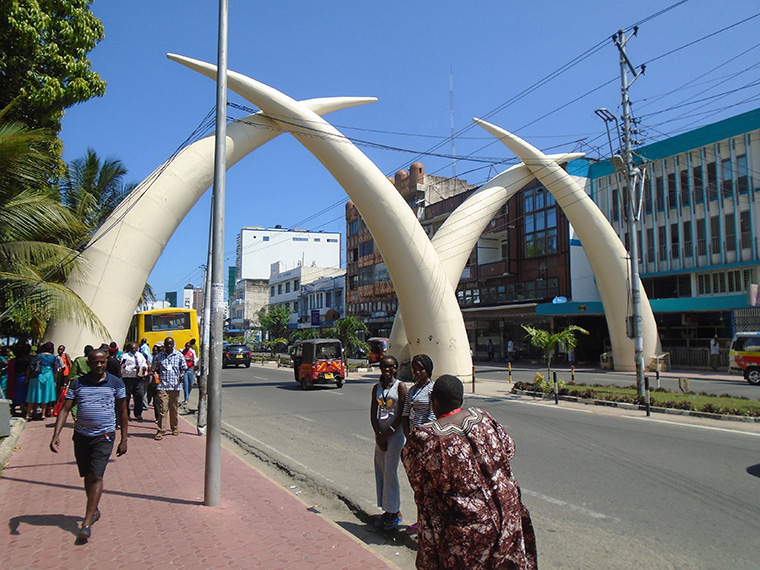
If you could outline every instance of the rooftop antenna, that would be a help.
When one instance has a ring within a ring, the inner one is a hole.
[[[457,177],[456,168],[457,159],[456,159],[455,136],[454,102],[453,85],[453,72],[450,66],[449,83],[449,102],[450,118],[451,140],[451,153],[453,157],[452,170],[452,176],[455,181]]]

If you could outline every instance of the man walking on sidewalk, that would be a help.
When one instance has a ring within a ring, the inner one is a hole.
[[[142,421],[142,417],[145,391],[145,376],[147,372],[148,365],[142,353],[138,352],[136,343],[131,343],[127,345],[128,352],[122,353],[121,362],[122,379],[125,385],[127,392],[127,408],[129,408],[129,400],[131,395],[133,402],[135,420]]]
[[[87,356],[90,372],[72,381],[61,412],[57,418],[50,444],[51,451],[57,454],[60,443],[60,433],[74,404],[78,407],[75,423],[73,439],[75,456],[80,475],[83,479],[87,498],[85,517],[77,537],[77,543],[83,544],[91,537],[91,526],[100,519],[99,501],[103,491],[103,479],[107,463],[113,449],[116,432],[116,411],[119,415],[120,425],[120,440],[117,450],[117,457],[127,453],[128,417],[126,402],[126,391],[122,380],[106,372],[107,356],[105,351],[93,348]]]
[[[159,373],[159,380],[157,396],[159,404],[158,429],[154,439],[159,440],[163,439],[166,430],[167,416],[169,420],[172,435],[179,436],[178,422],[179,392],[182,385],[183,374],[188,370],[184,355],[175,348],[175,340],[171,337],[167,337],[164,342],[164,350],[157,353],[153,360],[153,370]]]

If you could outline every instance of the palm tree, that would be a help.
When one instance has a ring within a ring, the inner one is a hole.
[[[8,108],[0,111],[0,325],[7,334],[41,337],[49,319],[55,316],[62,316],[106,332],[99,320],[78,296],[63,284],[75,264],[77,252],[65,246],[73,237],[82,233],[82,226],[49,190],[50,181],[55,178],[55,160],[41,149],[48,148],[54,138],[43,130],[31,130],[21,124],[1,122]]]
[[[345,358],[347,359],[349,355],[354,355],[357,349],[361,347],[367,354],[369,351],[369,347],[366,342],[360,339],[358,335],[359,331],[365,334],[369,332],[367,326],[354,316],[349,316],[335,322],[332,326],[327,329],[326,333],[328,337],[339,339],[343,345]]]
[[[522,327],[527,333],[526,337],[529,339],[532,345],[543,350],[547,358],[547,365],[548,379],[551,369],[551,360],[555,350],[558,345],[566,350],[574,349],[577,345],[576,333],[589,334],[589,332],[581,327],[576,325],[571,325],[561,331],[554,333],[523,324]]]
[[[83,242],[97,230],[112,212],[135,187],[135,183],[123,183],[127,170],[120,160],[114,159],[101,160],[93,149],[88,149],[85,156],[74,160],[68,165],[66,175],[60,183],[61,200],[77,218],[82,221],[88,233],[82,236]]]

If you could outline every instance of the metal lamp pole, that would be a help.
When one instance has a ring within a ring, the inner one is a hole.
[[[636,381],[637,391],[640,396],[645,397],[644,374],[644,364],[639,260],[640,256],[639,247],[638,222],[640,218],[643,180],[642,171],[634,165],[633,156],[629,88],[638,77],[645,72],[642,65],[637,73],[626,54],[625,47],[628,40],[638,32],[635,26],[632,35],[626,38],[622,29],[612,38],[620,54],[621,85],[623,132],[623,157],[613,156],[612,161],[616,169],[626,173],[628,188],[626,206],[629,230],[631,277],[631,299],[632,313],[630,326],[628,327],[629,335],[634,341]],[[628,70],[635,76],[628,82]]]
[[[221,384],[224,311],[224,242],[225,220],[226,144],[227,67],[228,0],[220,0],[219,5],[218,56],[214,171],[213,200],[213,237],[211,247],[211,300],[210,359],[208,389],[208,413],[204,497],[204,506],[218,506],[220,502],[221,474]]]

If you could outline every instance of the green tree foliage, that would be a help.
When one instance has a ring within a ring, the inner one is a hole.
[[[291,310],[286,305],[277,305],[275,306],[268,306],[262,307],[257,314],[262,329],[268,333],[270,339],[278,339],[286,337],[287,327],[291,314]]]
[[[576,325],[571,325],[561,331],[554,333],[523,324],[522,327],[526,332],[526,338],[528,338],[532,345],[543,350],[547,359],[547,370],[551,371],[551,360],[557,346],[562,347],[565,351],[573,349],[577,346],[577,342],[576,333],[589,335],[589,332],[581,327]]]
[[[99,320],[79,297],[64,285],[76,257],[76,252],[65,245],[83,232],[82,225],[54,196],[47,188],[54,162],[43,150],[52,138],[46,131],[32,130],[18,123],[3,123],[4,110],[0,115],[0,315],[0,326],[5,334],[41,337],[50,318],[62,316],[106,332]]]
[[[301,329],[292,333],[290,336],[291,343],[303,340],[310,339],[321,338],[321,333],[319,328],[315,327],[310,327],[312,328]]]
[[[64,110],[73,105],[104,94],[106,85],[99,75],[91,69],[92,65],[87,55],[104,36],[103,24],[90,12],[91,0],[0,0],[0,12],[2,20],[0,27],[0,109],[16,101],[10,120],[22,123],[31,128],[47,128],[54,136],[59,132]]]
[[[135,187],[135,183],[125,183],[124,178],[127,173],[127,169],[120,160],[114,159],[101,160],[93,149],[88,149],[86,156],[74,160],[68,165],[66,175],[60,182],[61,200],[69,209],[85,226],[86,234],[81,237],[82,246],[113,211]]]
[[[369,345],[358,337],[358,333],[361,332],[368,334],[368,329],[366,325],[354,316],[349,316],[336,322],[326,330],[327,337],[339,339],[343,345],[345,358],[355,354],[358,348],[363,349],[367,354],[369,351]]]

